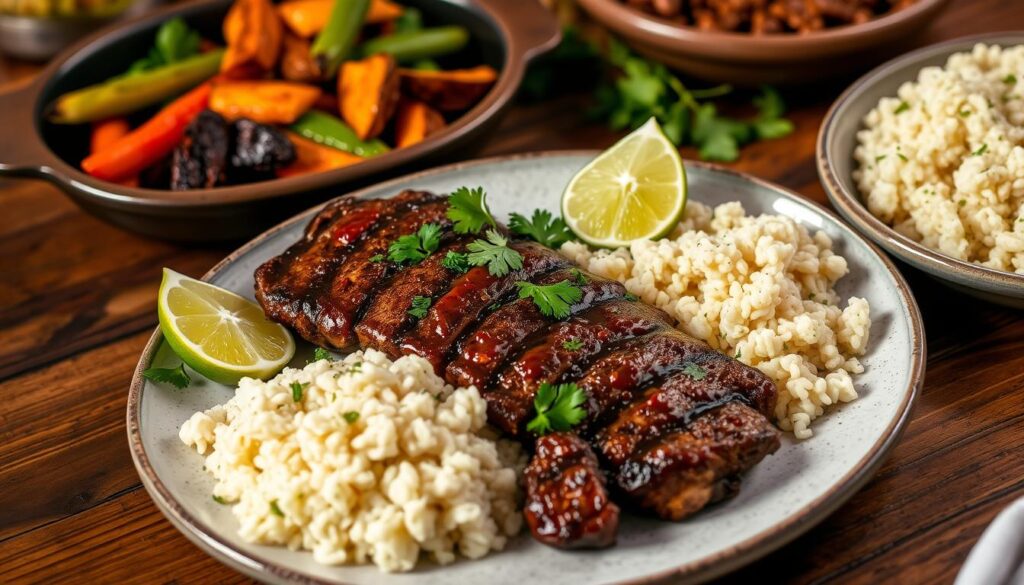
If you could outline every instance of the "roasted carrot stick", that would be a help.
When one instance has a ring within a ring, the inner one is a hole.
[[[131,126],[125,118],[117,117],[93,123],[90,144],[90,154],[95,153],[105,149],[127,135],[131,132]],[[118,182],[121,184],[130,187],[138,187],[138,178],[134,176]]]
[[[208,105],[211,88],[210,83],[204,83],[167,105],[149,120],[133,131],[102,150],[92,154],[82,161],[82,167],[88,174],[104,180],[119,181],[132,177],[170,153],[182,139],[186,128],[193,118]]]

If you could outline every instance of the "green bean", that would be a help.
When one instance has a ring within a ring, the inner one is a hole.
[[[99,84],[70,92],[59,97],[54,104],[49,117],[52,122],[64,124],[78,124],[128,114],[175,96],[195,86],[216,74],[225,50],[215,50],[168,65],[124,76],[115,77]]]
[[[340,119],[325,113],[313,110],[306,113],[289,128],[304,137],[323,145],[328,146],[360,156],[368,157],[378,155],[390,151],[389,147],[381,141],[376,139],[365,141],[361,140],[352,129]]]
[[[360,48],[361,55],[367,56],[377,53],[390,53],[398,62],[409,63],[459,51],[468,43],[469,35],[465,28],[458,26],[444,26],[394,34],[374,38],[364,43]]]
[[[320,62],[325,78],[333,77],[342,61],[348,57],[363,24],[370,4],[370,0],[334,0],[334,4],[328,21],[324,29],[318,34],[311,47],[310,54]]]

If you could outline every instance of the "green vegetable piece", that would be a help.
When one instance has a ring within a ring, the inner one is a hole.
[[[577,351],[581,349],[584,345],[582,341],[576,338],[573,338],[563,342],[563,348],[569,351]]]
[[[370,4],[370,0],[334,0],[334,4],[327,24],[316,37],[310,48],[310,55],[319,61],[326,78],[333,78],[343,60],[349,56],[361,29]]]
[[[547,383],[542,383],[535,397],[534,404],[536,415],[527,425],[527,430],[537,435],[543,435],[553,431],[569,431],[586,417],[586,411],[580,406],[586,402],[586,394],[574,383],[554,385]]]
[[[129,75],[177,62],[193,56],[199,53],[200,38],[198,32],[189,28],[181,17],[176,17],[162,24],[156,33],[154,45],[147,56],[134,62],[128,71]]]
[[[293,401],[298,402],[302,401],[304,389],[310,384],[306,383],[293,382],[290,386],[292,393]]]
[[[441,67],[435,60],[431,59],[421,59],[412,64],[411,67],[414,69],[422,71],[441,71]]]
[[[420,262],[437,250],[440,240],[441,227],[437,224],[429,223],[421,226],[415,234],[409,234],[401,236],[389,246],[388,259],[397,263],[408,262],[415,264]]]
[[[360,413],[356,411],[346,411],[342,416],[345,421],[349,424],[354,424],[360,417]]]
[[[413,297],[411,304],[411,308],[406,312],[412,316],[421,319],[425,317],[432,303],[431,297],[420,296],[418,295]]]
[[[417,8],[406,6],[400,16],[393,23],[395,33],[402,33],[420,31],[423,27],[422,18],[422,14]]]
[[[363,56],[367,56],[378,53],[386,53],[391,55],[400,63],[407,64],[456,52],[465,47],[469,40],[469,35],[466,29],[460,26],[443,26],[412,31],[402,32],[374,38],[364,43],[360,48],[360,52]]]
[[[487,266],[490,274],[494,276],[504,276],[512,270],[521,269],[523,258],[519,252],[507,246],[507,239],[495,230],[487,230],[487,240],[479,239],[467,245],[469,263],[475,266]]]
[[[284,514],[277,502],[277,500],[272,500],[269,505],[270,511],[273,515],[284,518]]]
[[[229,502],[220,496],[214,494],[212,497],[213,501],[214,501],[219,504],[223,505],[227,505],[228,503]]]
[[[472,189],[461,187],[451,193],[448,200],[449,206],[447,217],[453,221],[453,228],[456,233],[463,234],[471,233],[475,234],[480,232],[484,226],[489,224],[493,228],[497,227],[496,222],[490,212],[486,202],[486,194],[482,187]]]
[[[131,75],[116,77],[101,83],[64,94],[55,101],[48,116],[51,122],[62,124],[79,124],[128,114],[171,98],[201,83],[217,73],[224,51],[215,50],[172,64]]]
[[[328,360],[333,362],[333,356],[326,348],[318,347],[314,349],[313,357],[313,361]]]
[[[571,313],[571,306],[583,298],[582,290],[566,280],[550,285],[538,285],[524,281],[516,282],[519,298],[532,298],[540,311],[545,316],[560,319],[568,317]]]
[[[561,217],[553,217],[550,211],[542,209],[535,209],[530,219],[518,213],[511,213],[509,225],[510,230],[514,233],[528,237],[549,248],[557,248],[574,238],[573,234],[569,229]]]
[[[318,111],[311,110],[298,119],[290,128],[295,132],[322,145],[328,146],[363,157],[370,157],[388,152],[390,148],[380,140],[375,139],[364,141],[357,136],[354,130],[337,117]]]
[[[142,376],[154,382],[171,384],[179,389],[183,389],[191,384],[191,378],[185,370],[184,363],[175,368],[150,368],[143,371]]]
[[[694,380],[699,381],[705,378],[707,374],[707,370],[698,364],[691,362],[687,362],[683,367],[682,372],[686,375]]]
[[[466,254],[453,251],[449,251],[443,259],[442,262],[442,266],[457,273],[461,274],[467,272],[471,266]]]

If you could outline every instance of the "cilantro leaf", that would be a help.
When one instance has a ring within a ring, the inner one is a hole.
[[[368,258],[368,261],[372,263],[377,263],[382,262],[385,260],[385,256],[382,254],[376,254]]]
[[[326,348],[318,347],[314,349],[312,362],[323,360],[333,361],[333,356]]]
[[[538,285],[524,281],[516,282],[519,298],[532,298],[542,314],[546,316],[561,319],[570,316],[572,304],[578,302],[583,296],[582,290],[566,279],[558,283],[550,285]]]
[[[471,189],[464,187],[459,187],[448,197],[449,207],[447,215],[453,222],[453,228],[456,233],[463,234],[471,233],[475,234],[480,232],[487,223],[493,228],[498,227],[487,206],[486,199],[486,194],[482,187]]]
[[[703,380],[707,374],[707,370],[698,364],[691,362],[686,362],[683,367],[682,372],[689,377],[696,381]]]
[[[356,422],[360,417],[360,413],[356,411],[348,411],[343,413],[342,417],[348,424],[352,424]]]
[[[632,293],[627,292],[624,296],[625,299],[631,301],[636,301],[640,300],[638,296]]]
[[[582,286],[588,283],[588,278],[580,269],[576,268],[572,268],[570,271],[570,275],[571,275],[576,284]]]
[[[580,339],[576,338],[571,338],[573,339],[566,340],[562,345],[565,350],[570,351],[577,351],[581,349],[584,345]]]
[[[506,275],[512,270],[522,269],[522,256],[515,250],[507,246],[508,240],[495,230],[487,230],[487,240],[479,239],[474,241],[467,245],[469,252],[467,259],[470,264],[476,266],[486,265],[490,274],[498,277]]]
[[[514,233],[528,237],[549,248],[556,248],[573,239],[573,235],[561,217],[553,217],[550,211],[542,209],[535,209],[530,219],[518,213],[512,213],[510,217],[509,228]]]
[[[905,101],[901,101],[898,105],[893,111],[894,114],[899,114],[909,110],[911,105]]]
[[[418,295],[413,297],[410,308],[407,312],[408,314],[420,319],[426,316],[428,310],[432,303],[432,298]]]
[[[183,363],[175,368],[151,368],[147,369],[142,372],[143,377],[155,382],[171,384],[179,389],[183,389],[191,384],[191,378],[185,370]]]
[[[470,265],[467,254],[453,251],[449,251],[443,259],[442,262],[442,266],[457,273],[464,273],[468,271],[470,267]]]
[[[553,431],[568,431],[584,419],[587,411],[580,406],[586,402],[586,394],[574,383],[554,385],[547,383],[542,383],[537,392],[534,402],[536,416],[527,424],[527,430],[537,435],[543,435]]]
[[[421,226],[415,234],[403,235],[390,245],[388,251],[388,260],[400,263],[408,261],[414,264],[420,262],[436,251],[440,243],[441,226],[434,223],[429,223]]]
[[[213,496],[212,494],[212,499],[217,503],[223,505],[227,505],[228,503],[229,502],[222,497],[215,494]]]
[[[298,402],[302,401],[303,395],[303,391],[310,383],[306,383],[292,382],[290,386],[292,393],[293,401]]]
[[[284,514],[277,502],[277,500],[272,500],[269,505],[271,513],[279,517],[284,517]]]

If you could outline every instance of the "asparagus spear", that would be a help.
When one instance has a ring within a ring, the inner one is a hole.
[[[319,61],[326,78],[333,77],[341,63],[349,55],[364,21],[370,4],[370,0],[335,0],[331,14],[326,26],[317,36],[311,47],[311,55]]]

